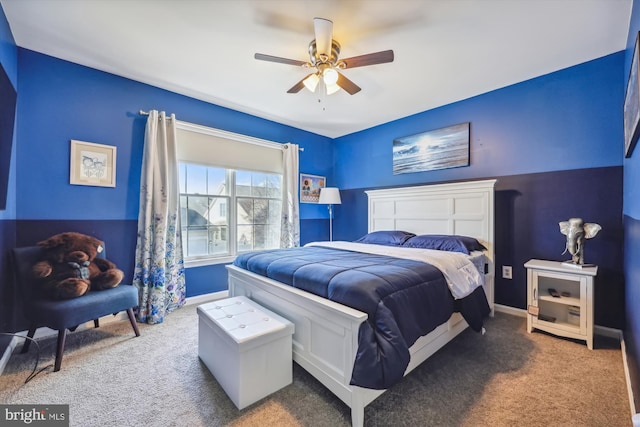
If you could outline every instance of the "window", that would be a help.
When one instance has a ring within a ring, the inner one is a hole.
[[[179,161],[180,200],[183,253],[187,267],[192,266],[231,262],[238,252],[280,247],[280,220],[282,200],[282,176],[284,168],[282,144],[217,129],[178,121],[176,125],[177,131],[177,153]]]
[[[282,174],[237,170],[185,162],[179,162],[180,180],[180,202],[183,249],[186,263],[202,261],[220,261],[227,262],[228,258],[245,251],[275,248],[279,247],[280,237],[280,218],[282,199]]]

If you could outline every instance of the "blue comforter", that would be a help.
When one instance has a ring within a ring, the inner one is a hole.
[[[483,318],[490,311],[481,286],[464,300],[454,301],[443,275],[436,267],[423,262],[322,247],[305,247],[245,253],[236,258],[234,265],[285,284],[304,290],[367,313],[369,319],[361,325],[359,333],[359,345],[350,384],[373,389],[387,389],[402,378],[410,360],[409,348],[419,337],[425,335],[447,320],[454,311],[460,311],[475,330],[481,330]]]

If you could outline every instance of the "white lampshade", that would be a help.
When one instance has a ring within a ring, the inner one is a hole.
[[[326,187],[322,189],[321,187],[318,204],[341,204],[341,200],[340,196],[339,189],[334,187]]]
[[[341,89],[339,85],[335,84],[330,84],[332,85],[326,84],[325,86],[327,95],[331,95],[334,93],[335,93]]]
[[[312,92],[315,92],[317,86],[320,80],[317,74],[310,74],[303,82],[303,83],[308,90]]]
[[[333,85],[337,83],[338,77],[338,73],[335,69],[331,68],[325,68],[322,73],[323,75],[323,80],[326,85]]]

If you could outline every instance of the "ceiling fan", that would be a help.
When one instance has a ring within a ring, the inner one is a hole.
[[[315,39],[309,43],[309,62],[290,59],[258,53],[254,55],[254,59],[266,61],[299,66],[306,68],[315,68],[316,71],[306,76],[286,92],[289,93],[297,93],[304,87],[315,93],[318,84],[322,82],[328,95],[335,93],[342,88],[352,96],[362,89],[338,71],[345,69],[391,62],[395,59],[393,50],[382,51],[344,59],[339,59],[340,45],[337,41],[332,39],[333,22],[327,19],[319,18],[314,18],[314,25]]]

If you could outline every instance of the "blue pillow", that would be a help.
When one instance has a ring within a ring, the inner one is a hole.
[[[468,254],[473,251],[482,250],[487,249],[476,239],[471,237],[454,235],[422,235],[409,238],[402,246],[417,248],[430,249],[464,253]]]
[[[417,235],[413,233],[397,230],[388,230],[383,231],[377,231],[369,233],[354,242],[360,243],[373,244],[392,246],[401,246],[409,239]]]

